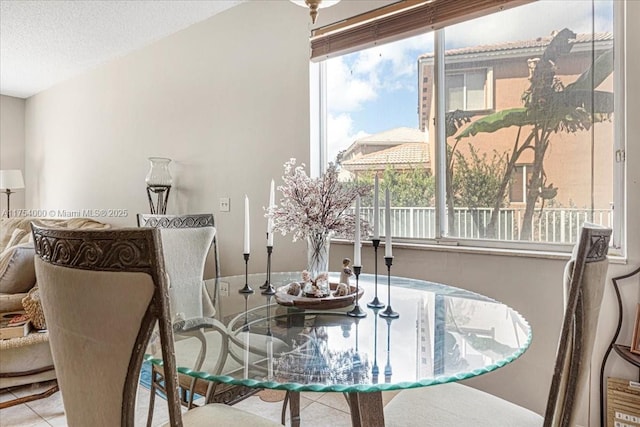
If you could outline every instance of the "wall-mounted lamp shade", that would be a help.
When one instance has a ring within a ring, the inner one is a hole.
[[[0,189],[5,190],[9,190],[24,189],[24,183],[22,174],[21,170],[0,170]]]

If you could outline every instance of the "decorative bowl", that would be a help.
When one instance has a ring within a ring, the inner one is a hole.
[[[320,298],[314,297],[307,297],[302,295],[298,296],[288,294],[289,287],[295,284],[301,285],[297,282],[294,282],[287,285],[277,288],[275,296],[276,302],[281,305],[294,307],[302,309],[332,309],[345,307],[353,304],[356,300],[356,285],[349,285],[350,292],[346,295],[342,296],[333,296],[339,283],[330,283],[331,292],[329,296]],[[357,295],[357,300],[363,295],[364,290],[361,286]]]

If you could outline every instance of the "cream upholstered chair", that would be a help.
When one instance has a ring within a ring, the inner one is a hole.
[[[214,362],[217,366],[213,367],[214,372],[219,372],[223,365],[227,350],[226,329],[223,324],[212,319],[215,314],[213,299],[208,293],[203,280],[205,264],[210,249],[214,244],[216,279],[220,278],[214,218],[212,214],[198,214],[177,216],[137,214],[138,227],[159,228],[162,242],[162,248],[169,285],[169,305],[174,333],[180,337],[192,337],[196,339],[181,339],[175,344],[179,366],[188,366],[197,371],[202,369],[209,345],[215,345],[217,353]],[[156,390],[164,391],[162,386],[163,374],[161,367],[153,366],[152,370],[149,415],[149,424],[152,419]],[[193,400],[196,379],[179,374],[179,383],[182,389],[182,401],[190,407]],[[205,328],[214,333],[207,337],[204,332]]]
[[[163,246],[163,253],[170,286],[169,294],[173,320],[192,318],[211,317],[215,316],[214,301],[215,295],[209,295],[203,280],[205,265],[209,251],[213,247],[214,251],[216,282],[219,278],[219,261],[214,218],[212,214],[199,214],[175,216],[138,214],[138,226],[156,228],[160,229]]]
[[[187,366],[196,371],[204,371],[215,374],[220,374],[237,369],[241,366],[231,358],[227,358],[229,344],[226,328],[222,323],[213,317],[216,312],[214,307],[219,285],[220,269],[214,218],[212,214],[191,214],[176,216],[138,214],[138,226],[156,228],[160,230],[163,251],[166,269],[169,280],[170,311],[172,318],[173,331],[176,336],[175,353],[178,366]],[[195,394],[205,396],[208,402],[234,403],[255,391],[246,387],[228,384],[220,384],[198,379],[182,374],[178,374],[182,402],[191,409]],[[163,368],[154,365],[152,369],[150,402],[148,421],[151,425],[156,390],[163,391]],[[215,268],[214,296],[208,293],[203,280],[205,264],[210,248],[213,248]]]
[[[99,426],[133,426],[138,379],[144,354],[156,323],[158,327],[160,343],[165,369],[169,373],[165,377],[170,426],[199,425],[224,425],[277,426],[277,424],[226,405],[213,404],[197,408],[182,415],[177,390],[177,378],[162,245],[159,231],[152,229],[88,230],[66,230],[42,228],[32,225],[36,251],[35,267],[49,329],[51,349],[63,399],[68,425],[72,427]]]
[[[575,415],[580,412],[579,404],[584,401],[589,387],[589,364],[592,352],[608,266],[607,253],[611,230],[590,224],[585,224],[571,259],[565,269],[565,310],[555,365],[544,418],[538,414],[489,394],[464,385],[453,383],[402,391],[385,407],[385,421],[388,426],[426,426],[525,427],[575,426]]]

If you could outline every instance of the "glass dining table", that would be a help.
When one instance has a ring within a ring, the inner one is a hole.
[[[360,274],[359,286],[365,289],[359,304],[367,315],[363,318],[351,317],[346,314],[354,305],[335,309],[302,309],[278,304],[276,297],[262,295],[259,287],[265,280],[265,274],[248,275],[250,285],[255,291],[252,295],[237,292],[245,285],[245,275],[222,278],[216,316],[226,327],[228,341],[226,358],[233,361],[235,368],[221,373],[193,370],[193,366],[178,366],[179,372],[199,379],[260,389],[287,390],[292,427],[300,424],[300,392],[344,392],[349,404],[353,426],[384,426],[382,392],[430,386],[472,378],[498,369],[514,361],[528,349],[532,336],[529,324],[520,314],[506,305],[484,296],[459,288],[427,281],[391,276],[391,287],[387,289],[387,276],[378,276],[378,294],[380,301],[387,302],[387,291],[390,291],[391,305],[400,316],[394,319],[378,316],[384,309],[367,308],[375,293],[374,275]],[[301,280],[301,273],[273,273],[270,280],[276,288]],[[330,275],[330,282],[338,281],[338,273]],[[206,285],[213,292],[214,281],[207,281]]]

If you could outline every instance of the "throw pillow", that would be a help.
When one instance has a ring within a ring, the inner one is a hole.
[[[34,286],[36,279],[34,262],[35,250],[32,244],[27,243],[9,248],[0,255],[0,293],[13,294],[26,292]]]

